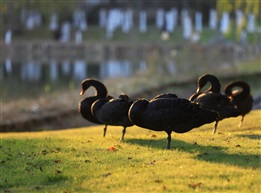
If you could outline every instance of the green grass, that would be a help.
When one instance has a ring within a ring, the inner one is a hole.
[[[255,72],[261,72],[261,57],[253,59],[252,60],[244,61],[238,64],[237,67],[237,71],[242,74],[245,73],[245,74],[249,74]]]
[[[126,34],[122,32],[121,28],[117,28],[114,32],[113,37],[110,41],[106,37],[106,29],[101,28],[98,26],[89,25],[87,30],[83,34],[83,40],[90,42],[90,41],[113,42],[130,42],[143,43],[158,42],[158,43],[162,42],[165,44],[179,44],[190,43],[190,40],[185,40],[183,37],[183,30],[181,26],[176,27],[174,31],[170,36],[167,42],[160,39],[161,31],[154,26],[153,25],[149,25],[146,33],[143,34],[139,32],[138,28],[133,28]],[[19,35],[14,34],[12,38],[14,41],[19,40],[30,40],[28,41],[37,40],[53,40],[53,33],[49,30],[47,26],[42,26],[44,27],[36,28],[33,30],[25,30]],[[230,34],[224,37],[219,30],[212,30],[205,26],[201,34],[201,38],[200,43],[208,43],[209,41],[218,39],[223,36],[226,40],[234,42],[238,42],[236,31],[232,30]],[[260,33],[256,32],[248,35],[248,43],[256,43],[260,41]],[[71,33],[71,38],[73,41],[76,30],[72,28]],[[3,35],[6,30],[4,26],[0,31]]]
[[[119,141],[121,134],[121,128],[109,126],[106,138],[102,138],[103,126],[55,131],[12,133],[1,133],[0,152],[0,192],[243,192],[259,193],[261,189],[260,157],[261,111],[256,110],[247,115],[241,128],[237,128],[240,118],[232,118],[221,121],[216,134],[212,135],[213,123],[201,127],[184,134],[172,134],[171,150],[165,150],[166,142],[166,132],[156,132],[139,128],[135,126],[128,128],[124,142]]]

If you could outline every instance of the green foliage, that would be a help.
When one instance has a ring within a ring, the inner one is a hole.
[[[244,13],[246,15],[250,13],[254,13],[255,16],[258,17],[260,12],[260,1],[256,0],[217,0],[216,6],[219,14],[222,14],[222,12],[230,12],[238,10],[242,10]]]
[[[51,13],[55,12],[59,15],[59,19],[61,20],[70,18],[72,14],[73,10],[75,10],[76,6],[76,1],[74,0],[53,1],[45,0],[19,0],[21,1],[13,0],[1,0],[1,8],[0,6],[1,13],[0,11],[2,18],[3,16],[3,23],[7,23],[8,27],[15,28],[20,23],[19,14],[20,14],[22,10],[28,11],[35,10],[40,11],[42,14],[44,19],[48,20]]]
[[[231,12],[233,9],[233,0],[217,0],[217,1],[216,5],[217,9],[218,12],[221,16],[222,12]]]
[[[260,138],[261,134],[260,125],[260,109],[247,115],[241,128],[237,128],[240,118],[234,118],[221,121],[216,134],[212,136],[213,123],[201,127],[184,134],[172,134],[171,150],[165,150],[166,140],[166,132],[156,132],[139,128],[135,126],[127,129],[126,138],[123,142],[119,141],[121,134],[121,128],[109,126],[106,138],[102,137],[103,126],[58,131],[21,133],[2,133],[0,147],[0,189],[4,192],[240,192],[260,192]]]
[[[246,18],[248,14],[252,13],[254,14],[256,18],[258,18],[260,13],[260,1],[254,0],[218,0],[217,3],[217,9],[220,16],[223,12],[235,13],[237,10],[241,10],[244,14],[245,15],[243,19],[240,23],[236,28],[235,30],[233,30],[232,30],[225,35],[229,38],[233,32],[234,31],[236,32],[235,37],[238,39],[236,40],[240,40],[242,30],[246,28],[247,23],[247,19]],[[255,37],[257,36],[254,34],[250,34],[250,38],[248,38],[248,41],[252,42]],[[233,26],[231,26],[232,28],[233,29]]]
[[[11,7],[16,11],[23,9],[33,10],[35,9],[43,13],[44,14],[49,14],[53,12],[54,11],[58,10],[58,12],[63,13],[61,12],[72,11],[76,6],[76,1],[74,0],[53,1],[39,0],[23,0],[19,1],[15,0],[1,0],[2,14],[6,14],[9,10],[10,12],[9,8]]]

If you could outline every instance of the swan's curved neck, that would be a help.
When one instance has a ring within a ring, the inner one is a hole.
[[[225,94],[229,96],[233,95],[232,91],[233,89],[233,88],[237,87],[241,88],[241,91],[237,93],[237,97],[238,96],[244,97],[249,95],[250,93],[250,87],[246,82],[242,81],[234,81],[236,82],[229,83],[225,88]]]
[[[82,86],[84,91],[88,89],[88,88],[92,86],[93,87],[95,88],[95,95],[101,97],[106,97],[107,95],[107,89],[104,84],[97,80],[93,79],[89,79],[85,80],[82,84]]]
[[[205,86],[208,83],[206,82],[210,82],[211,84],[211,86],[205,91],[210,91],[218,93],[220,93],[221,89],[221,85],[219,81],[215,76],[211,75],[206,75],[200,78],[199,79],[198,84],[201,85],[201,88]]]
[[[92,84],[92,85],[96,90],[95,94],[96,96],[100,96],[104,97],[107,96],[107,87],[106,89],[105,85],[98,81],[94,81]]]

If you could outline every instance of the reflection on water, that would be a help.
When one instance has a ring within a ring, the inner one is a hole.
[[[128,77],[132,75],[133,73],[132,65],[130,62],[130,61],[125,60],[121,61],[113,60],[108,60],[110,61],[103,62],[101,65],[101,72],[100,70],[101,77],[109,78],[116,77]]]
[[[9,58],[7,58],[5,62],[5,68],[7,73],[10,74],[12,71],[12,66],[11,59]]]
[[[1,80],[4,80],[3,88],[1,89],[3,100],[7,100],[26,97],[34,97],[49,92],[65,89],[72,89],[79,86],[80,82],[84,79],[88,77],[96,78],[102,80],[115,77],[132,77],[136,70],[146,71],[147,65],[144,61],[137,64],[134,64],[127,60],[110,60],[99,63],[89,63],[80,59],[72,61],[66,60],[59,62],[55,60],[50,60],[49,63],[42,63],[38,61],[30,60],[19,63],[12,63],[8,57],[3,64],[0,65]]]
[[[20,80],[31,81],[38,81],[40,79],[41,75],[41,65],[40,67],[39,63],[32,61],[27,62],[29,63],[24,63],[19,67],[21,68],[20,71]],[[16,70],[15,68],[14,70]]]
[[[86,78],[96,78],[102,81],[119,77],[124,78],[134,78],[142,76],[149,81],[157,81],[160,79],[168,79],[172,77],[184,77],[192,75],[200,75],[207,72],[215,72],[221,69],[219,72],[233,72],[235,68],[238,58],[233,54],[226,52],[221,54],[215,50],[202,51],[201,49],[184,49],[177,50],[169,50],[168,54],[162,55],[161,52],[154,51],[148,52],[147,56],[140,58],[135,57],[127,59],[105,59],[100,62],[77,58],[73,60],[68,58],[62,59],[52,59],[48,60],[36,59],[28,59],[20,62],[18,61],[13,62],[10,58],[6,58],[0,65],[0,79],[5,83],[0,85],[1,98],[5,101],[21,98],[32,97],[37,97],[41,95],[56,91],[73,90],[80,87],[80,82]],[[255,82],[261,79],[253,80],[253,86],[256,86]]]
[[[73,68],[73,77],[74,79],[79,81],[80,80],[84,79],[84,78],[88,77],[87,64],[85,61],[80,60],[76,60],[74,63]]]

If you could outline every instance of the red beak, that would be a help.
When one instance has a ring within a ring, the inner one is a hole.
[[[201,88],[202,87],[197,86],[199,87],[197,88],[196,93],[200,92]]]
[[[83,88],[82,91],[80,93],[81,97],[85,92],[85,90]]]

